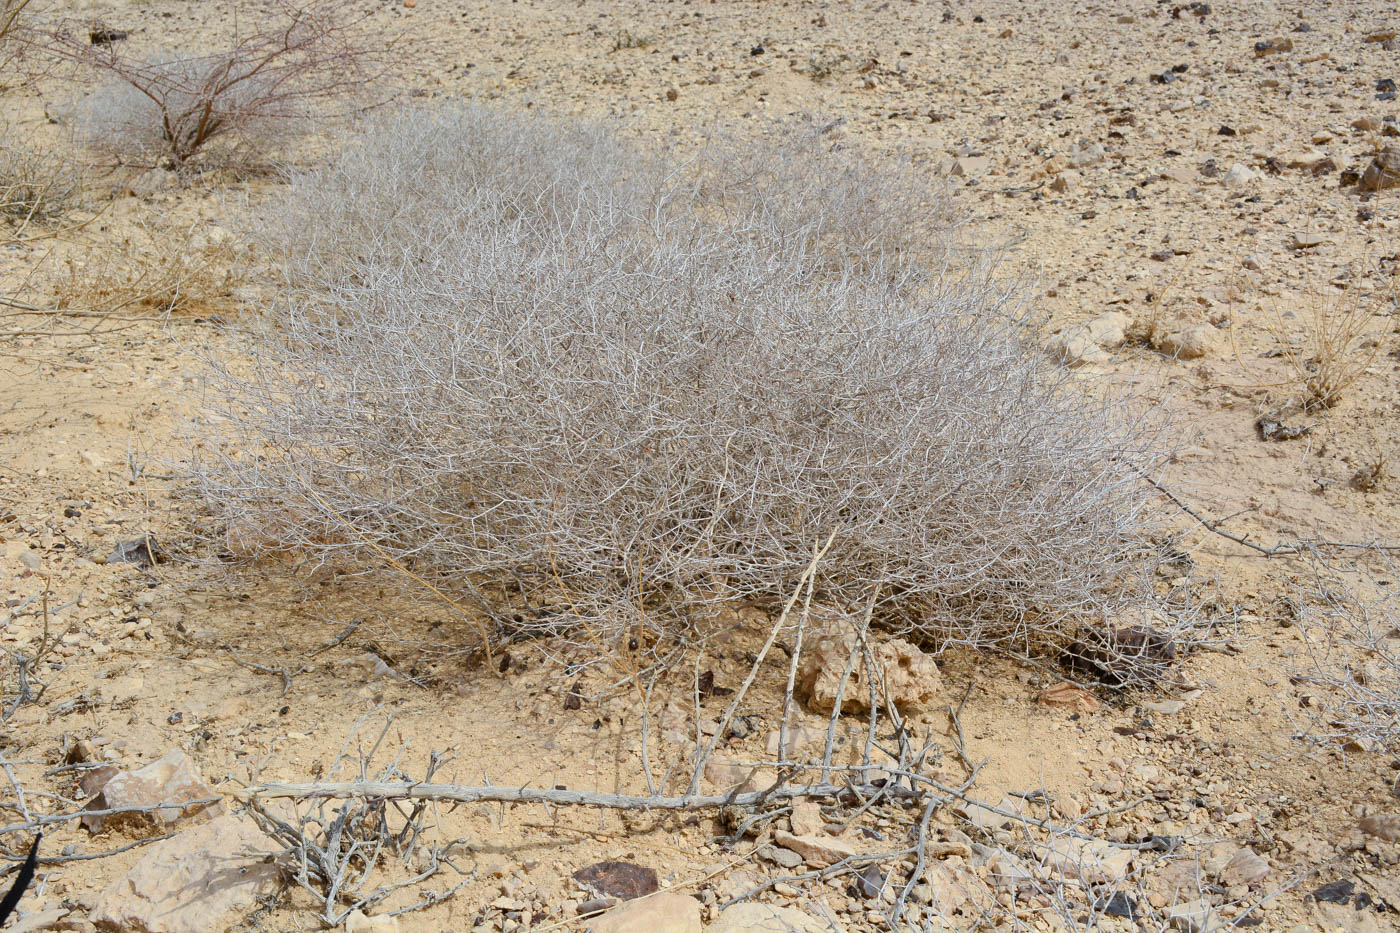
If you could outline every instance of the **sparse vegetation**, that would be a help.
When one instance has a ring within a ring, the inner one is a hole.
[[[81,171],[72,161],[55,152],[39,153],[18,138],[16,133],[7,129],[0,138],[0,214],[16,222],[44,221],[61,214],[69,208],[81,189]]]
[[[241,168],[267,160],[274,145],[306,127],[309,117],[331,110],[361,109],[375,102],[361,96],[379,69],[383,45],[361,29],[360,16],[343,0],[315,0],[307,5],[277,4],[277,16],[258,19],[255,27],[233,37],[225,49],[207,55],[163,54],[148,58],[134,57],[123,42],[92,43],[87,30],[67,23],[52,27],[41,40],[47,51],[80,63],[108,79],[79,104],[75,118],[79,132],[92,147],[127,165],[184,169],[196,160]]]
[[[737,162],[717,150],[689,166],[657,165],[610,142],[603,133],[474,108],[395,116],[393,132],[370,126],[331,168],[294,179],[285,225],[275,237],[292,299],[285,313],[248,338],[253,366],[222,371],[215,455],[196,468],[204,494],[242,547],[346,568],[392,561],[458,598],[475,598],[501,629],[558,632],[583,625],[601,651],[689,631],[722,604],[771,600],[794,585],[819,541],[835,536],[820,573],[818,598],[856,612],[873,599],[883,624],[936,642],[1029,652],[1150,599],[1147,495],[1129,465],[1154,458],[1160,437],[1113,402],[1086,398],[1035,353],[1028,312],[983,255],[969,260],[928,230],[954,214],[929,210],[917,184],[823,151],[818,139]]]
[[[1376,359],[1381,346],[1376,331],[1378,301],[1374,297],[1348,292],[1331,300],[1315,297],[1293,325],[1289,325],[1276,307],[1274,311],[1274,333],[1299,391],[1299,402],[1305,410],[1332,409],[1342,402],[1346,392]]]
[[[654,44],[654,36],[634,33],[628,29],[624,29],[617,34],[613,46],[612,51],[616,52],[621,50],[647,48]]]
[[[101,250],[89,250],[66,259],[44,283],[53,295],[53,307],[59,311],[78,310],[110,314],[138,310],[160,313],[169,313],[219,303],[237,283],[241,274],[239,250],[227,234],[214,240],[193,230],[140,224],[134,225],[122,240]]]
[[[1309,665],[1295,675],[1319,688],[1320,714],[1306,729],[1307,737],[1326,744],[1345,745],[1356,751],[1394,752],[1400,748],[1400,610],[1396,595],[1397,568],[1387,552],[1380,550],[1367,556],[1374,569],[1368,571],[1354,565],[1343,570],[1316,554],[1308,554],[1308,579],[1295,603],[1297,622],[1307,644]]]

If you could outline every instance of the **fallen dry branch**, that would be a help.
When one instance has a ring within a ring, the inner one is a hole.
[[[823,797],[834,798],[861,793],[917,798],[921,795],[903,788],[893,790],[872,784],[848,785],[830,783],[793,786],[777,786],[761,791],[719,794],[687,794],[676,796],[612,794],[559,789],[480,785],[430,784],[415,782],[331,782],[281,783],[269,782],[233,790],[231,795],[245,799],[261,798],[425,800],[458,803],[496,802],[586,806],[613,809],[638,810],[702,810],[729,806],[752,807],[778,801]]]
[[[37,817],[23,823],[0,826],[0,836],[15,832],[32,831],[51,825],[89,817],[152,812],[220,803],[222,798],[215,797],[197,799],[175,803],[167,802],[150,805],[104,809],[83,809],[67,813],[53,814]]]
[[[1400,552],[1400,545],[1359,542],[1311,541],[1291,543],[1280,541],[1271,546],[1261,545],[1243,536],[1226,531],[1222,526],[1227,519],[1212,520],[1207,518],[1185,501],[1182,497],[1148,474],[1139,470],[1139,475],[1162,494],[1176,507],[1211,533],[1246,547],[1267,558],[1300,556],[1315,550],[1356,550],[1386,552]]]

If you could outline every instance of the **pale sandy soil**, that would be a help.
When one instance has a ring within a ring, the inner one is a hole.
[[[1352,123],[1400,116],[1400,103],[1377,100],[1376,81],[1400,76],[1400,54],[1364,37],[1400,25],[1392,5],[1374,0],[1329,4],[1218,3],[1204,20],[1166,4],[657,2],[419,2],[375,7],[372,22],[408,31],[420,97],[469,97],[552,114],[606,119],[645,145],[693,145],[715,130],[739,135],[783,122],[827,126],[830,140],[859,151],[901,150],[950,183],[989,243],[1005,243],[1008,267],[1036,272],[1035,294],[1054,331],[1117,310],[1136,320],[1213,326],[1205,357],[1186,361],[1132,345],[1078,371],[1087,385],[1115,384],[1167,409],[1183,440],[1166,480],[1201,510],[1266,543],[1308,535],[1342,541],[1396,538],[1400,479],[1360,492],[1349,479],[1376,459],[1400,464],[1400,357],[1393,286],[1400,261],[1400,190],[1361,196],[1330,172],[1288,167],[1331,157],[1339,170],[1364,165],[1383,136]],[[3,317],[0,344],[0,620],[6,653],[31,651],[44,625],[34,594],[47,591],[49,630],[66,632],[46,667],[42,701],[17,708],[0,735],[16,780],[32,790],[71,794],[63,775],[44,777],[69,739],[86,738],[117,764],[136,766],[182,747],[211,783],[307,779],[329,764],[357,719],[394,714],[393,736],[418,770],[430,751],[456,750],[445,780],[612,790],[640,787],[634,692],[564,710],[563,662],[549,645],[512,649],[520,669],[502,679],[445,649],[462,623],[444,608],[408,601],[398,588],[225,575],[176,561],[145,570],[103,561],[117,544],[148,530],[180,540],[192,507],[174,498],[170,463],[184,457],[185,421],[199,405],[202,359],[231,346],[223,326],[256,313],[261,292],[253,265],[167,319]],[[1307,686],[1289,683],[1303,644],[1281,609],[1302,571],[1207,534],[1180,516],[1199,591],[1216,597],[1231,653],[1203,652],[1184,661],[1181,682],[1202,691],[1173,716],[1110,703],[1080,717],[1036,701],[1048,673],[950,653],[943,671],[952,703],[968,691],[961,721],[983,800],[1036,789],[1085,810],[1148,797],[1101,828],[1134,839],[1150,833],[1191,837],[1190,860],[1248,845],[1271,862],[1270,875],[1240,896],[1246,901],[1297,884],[1258,911],[1264,929],[1393,929],[1398,915],[1370,909],[1321,915],[1300,894],[1359,871],[1394,879],[1397,845],[1359,837],[1357,816],[1396,811],[1394,755],[1316,747]],[[709,845],[713,820],[623,821],[615,814],[477,807],[442,816],[442,834],[471,840],[461,863],[481,876],[448,903],[405,916],[404,929],[500,929],[488,906],[515,875],[554,911],[578,896],[568,874],[591,861],[631,854],[673,883],[769,868]],[[134,185],[113,203],[102,175],[69,221],[104,212],[82,232],[6,244],[0,254],[3,292],[40,305],[54,298],[42,276],[62,258],[115,249],[138,223],[215,239],[277,208],[274,179]],[[1292,442],[1261,442],[1254,421],[1297,393],[1277,348],[1290,335],[1301,345],[1310,304],[1348,299],[1374,306],[1373,346],[1354,350],[1365,369],[1333,411],[1291,416],[1313,433]],[[143,47],[200,49],[229,25],[225,4],[86,3],[82,13],[129,30]],[[42,900],[77,911],[142,856],[137,848],[105,859],[48,865]],[[57,152],[68,143],[42,114],[61,113],[77,91],[49,83],[5,95],[10,123]],[[872,928],[864,908],[835,886],[767,898],[810,908],[824,901],[850,930]],[[297,893],[248,921],[248,929],[316,929],[307,898]],[[125,844],[66,824],[46,835],[47,851],[95,852]],[[1106,150],[1061,192],[1049,184],[1081,142]],[[919,728],[940,738],[950,779],[960,779],[946,714],[930,714]],[[764,633],[744,630],[715,665],[722,683]],[[290,682],[238,665],[228,646],[248,661],[299,672]],[[428,685],[374,673],[367,651]],[[1293,51],[1256,57],[1256,42],[1290,36]],[[778,672],[760,684],[755,710],[780,697]],[[1237,162],[1256,176],[1240,188],[1222,182]],[[762,731],[729,754],[762,758]],[[314,654],[356,618],[364,622],[344,643]],[[1166,85],[1148,77],[1185,65]],[[684,698],[688,671],[668,683]],[[24,236],[63,230],[63,218]],[[15,695],[7,660],[4,702]]]

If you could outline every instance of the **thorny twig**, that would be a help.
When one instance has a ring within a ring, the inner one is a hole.
[[[1400,552],[1400,545],[1354,542],[1312,541],[1295,543],[1278,542],[1268,547],[1250,541],[1247,536],[1237,535],[1224,530],[1221,525],[1229,519],[1213,520],[1208,519],[1163,484],[1145,472],[1134,468],[1139,475],[1168,499],[1178,508],[1210,532],[1254,551],[1267,558],[1286,556],[1301,556],[1311,549],[1368,550],[1383,552]]]
[[[368,886],[385,852],[395,854],[405,865],[412,863],[427,829],[424,823],[433,801],[419,797],[407,813],[386,796],[362,797],[328,811],[325,798],[290,820],[269,811],[256,797],[244,791],[234,793],[247,799],[247,809],[261,830],[284,847],[275,860],[296,882],[323,901],[323,919],[332,926],[340,924],[352,912],[379,904],[397,890],[422,883],[447,865],[466,878],[443,893],[428,892],[413,905],[391,912],[395,915],[439,903],[459,891],[476,876],[457,868],[447,859],[450,852],[465,841],[459,839],[427,847],[426,867],[405,880]],[[359,753],[357,765],[362,782],[393,721],[390,716],[369,751]],[[407,742],[377,774],[381,782],[406,777],[399,767]],[[428,782],[450,758],[435,752],[431,754],[423,782]],[[330,769],[333,774],[346,759],[347,749],[366,717],[360,717]]]
[[[281,677],[283,682],[282,692],[278,695],[284,698],[291,688],[292,678],[310,669],[304,665],[293,671],[289,671],[286,667],[272,668],[243,659],[232,646],[225,645],[224,648],[235,662],[241,666],[258,672]]]
[[[36,693],[30,688],[34,670],[58,642],[57,638],[50,638],[50,615],[48,601],[50,591],[49,578],[45,577],[40,595],[41,606],[42,632],[38,646],[32,655],[28,656],[15,652],[14,657],[17,670],[18,685],[14,699],[0,714],[0,721],[8,721],[21,706],[27,702],[37,702],[44,694],[47,688],[46,684],[40,686]]]

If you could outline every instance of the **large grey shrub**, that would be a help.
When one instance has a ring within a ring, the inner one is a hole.
[[[1118,404],[1082,395],[1042,362],[1026,308],[986,255],[957,249],[955,211],[902,170],[879,170],[810,140],[748,153],[716,146],[693,160],[646,159],[594,130],[466,107],[374,124],[327,169],[295,177],[266,220],[287,280],[285,304],[248,338],[247,358],[221,368],[196,475],[230,541],[242,552],[282,551],[339,568],[384,569],[386,557],[454,596],[478,594],[503,625],[556,630],[582,623],[604,649],[641,630],[670,635],[701,624],[715,606],[785,594],[831,532],[836,540],[819,567],[818,598],[854,608],[875,597],[882,622],[929,638],[1023,651],[1062,639],[1144,598],[1146,498],[1131,469],[1151,457],[1155,434]]]

